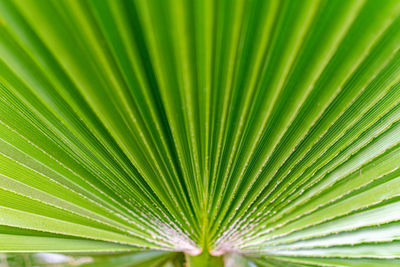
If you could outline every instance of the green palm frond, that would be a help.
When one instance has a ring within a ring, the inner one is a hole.
[[[400,260],[400,0],[195,0],[2,0],[0,4],[0,253],[21,253],[56,252],[74,256],[93,255],[91,261],[83,266],[240,266],[399,266]],[[15,254],[4,254],[0,264]]]

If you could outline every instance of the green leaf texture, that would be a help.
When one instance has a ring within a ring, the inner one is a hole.
[[[400,1],[396,0],[26,0],[1,0],[0,5],[0,252],[46,252],[112,254],[117,256],[93,262],[91,266],[131,266],[137,261],[144,266],[179,266],[184,260],[178,252],[183,252],[193,256],[208,252],[213,256],[241,254],[224,260],[247,266],[246,259],[259,266],[400,266]]]

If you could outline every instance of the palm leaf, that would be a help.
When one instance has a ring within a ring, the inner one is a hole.
[[[0,6],[0,253],[58,252],[74,256],[92,255],[91,266],[217,266],[221,265],[298,266],[398,266],[400,258],[400,2],[396,0],[308,0],[304,1],[224,0],[219,1],[151,0],[3,0]],[[2,262],[9,262],[10,257],[3,254]]]

